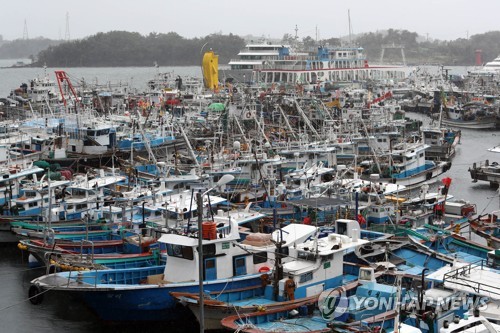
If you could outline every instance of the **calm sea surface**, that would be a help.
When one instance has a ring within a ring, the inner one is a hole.
[[[41,305],[34,306],[26,299],[30,280],[44,273],[43,269],[32,270],[27,268],[27,258],[22,256],[22,252],[13,245],[0,247],[0,332],[103,332],[111,329],[120,332],[146,332],[153,331],[174,332],[197,332],[197,327],[193,320],[180,323],[165,323],[155,324],[143,323],[122,325],[103,323],[81,304],[70,299],[51,299],[47,297]],[[452,178],[450,193],[459,199],[464,199],[476,204],[478,213],[482,214],[500,209],[500,202],[498,192],[490,188],[488,183],[480,182],[472,183],[468,170],[472,163],[487,160],[500,162],[500,154],[490,153],[487,149],[500,144],[500,131],[484,131],[462,130],[462,140],[459,146],[451,169],[437,181],[436,186],[445,175]],[[141,90],[146,88],[146,82],[156,75],[157,69],[153,67],[128,67],[126,68],[58,68],[66,71],[74,81],[84,77],[87,82],[112,83],[127,83],[133,88]],[[2,68],[0,72],[0,97],[6,97],[12,89],[17,88],[22,83],[44,75],[44,68]],[[188,75],[201,76],[200,67],[160,67],[159,72],[171,72],[183,76]],[[463,74],[468,69],[461,67],[451,69],[450,74]],[[0,60],[0,67],[13,65],[15,60]],[[422,115],[408,113],[408,116],[426,120]],[[54,69],[47,69],[47,73],[54,79]]]

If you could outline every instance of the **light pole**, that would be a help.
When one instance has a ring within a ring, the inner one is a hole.
[[[204,333],[204,295],[203,291],[204,269],[203,271],[204,265],[202,228],[203,216],[203,196],[215,188],[226,184],[234,179],[234,176],[226,174],[221,177],[215,186],[210,188],[204,192],[198,191],[197,194],[197,202],[198,224],[198,242],[199,272],[199,323],[200,333]]]

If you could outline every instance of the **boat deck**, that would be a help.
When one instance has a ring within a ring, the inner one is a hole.
[[[263,306],[272,304],[277,303],[277,301],[266,299],[264,295],[260,297],[256,297],[250,298],[234,301],[230,302],[235,306],[237,307],[256,306],[263,305]],[[342,285],[345,285],[349,283],[357,280],[358,278],[357,276],[349,274],[345,274],[343,277],[342,281]]]
[[[499,271],[491,269],[486,266],[486,262],[484,260],[480,260],[460,268],[450,271],[444,275],[444,285],[448,288],[465,291],[476,295],[489,297],[493,299],[500,299],[500,287],[498,284],[498,280],[500,276]]]

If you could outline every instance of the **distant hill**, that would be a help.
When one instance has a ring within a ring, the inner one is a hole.
[[[100,66],[150,66],[155,63],[162,66],[179,66],[200,65],[202,52],[212,48],[219,56],[219,64],[225,65],[250,41],[257,42],[265,37],[212,34],[202,38],[187,39],[174,32],[165,33],[151,33],[145,36],[135,32],[119,31],[112,31],[105,33],[99,33],[83,39],[68,42],[51,40],[42,38],[25,40],[5,41],[0,46],[0,58],[30,58],[36,61],[34,65],[77,67]],[[468,39],[462,38],[451,41],[427,40],[413,31],[389,29],[388,30],[358,34],[351,37],[351,44],[362,46],[370,62],[377,62],[380,58],[383,45],[403,45],[407,64],[416,64],[437,63],[445,65],[475,65],[475,50],[481,50],[483,62],[490,61],[500,54],[500,31],[493,31],[472,36]],[[285,34],[282,39],[272,39],[277,43],[289,44],[298,43],[307,48],[313,48],[319,45],[345,45],[349,42],[345,37],[324,39],[319,41],[307,36],[299,40],[289,34]],[[402,58],[400,49],[387,49],[384,54],[384,63],[402,63]]]
[[[34,60],[39,52],[46,49],[51,46],[59,45],[62,41],[52,40],[40,37],[35,39],[19,39],[12,41],[0,40],[0,59],[30,59]]]
[[[155,63],[161,66],[172,66],[201,65],[202,53],[212,48],[219,56],[219,64],[227,64],[230,58],[235,56],[244,45],[243,39],[235,35],[228,35],[214,34],[201,38],[187,39],[173,32],[165,34],[150,33],[147,37],[138,33],[122,31],[114,31],[106,33],[100,33],[81,40],[77,40],[50,47],[38,54],[38,64],[45,64],[49,66],[64,66],[75,67],[98,66],[150,66]]]

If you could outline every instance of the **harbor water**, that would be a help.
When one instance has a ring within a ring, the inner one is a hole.
[[[83,305],[71,299],[46,297],[43,303],[36,306],[31,304],[28,299],[29,281],[45,273],[44,269],[28,269],[27,259],[15,245],[11,244],[0,247],[0,313],[1,323],[0,332],[102,332],[112,330],[119,332],[148,332],[153,331],[174,332],[197,332],[198,329],[194,318],[183,318],[181,322],[163,323],[129,323],[125,325],[102,322]],[[500,131],[479,131],[463,129],[461,142],[457,147],[457,151],[450,170],[436,180],[435,186],[439,185],[442,178],[449,177],[453,180],[449,191],[457,199],[463,199],[477,204],[477,214],[484,214],[500,209],[500,199],[497,191],[484,182],[473,183],[468,170],[474,162],[487,160],[491,162],[500,161],[500,154],[487,151],[487,149],[500,144]],[[156,68],[131,67],[127,68],[73,68],[65,69],[72,79],[85,78],[88,82],[111,83],[123,82],[139,90],[145,89],[147,81],[153,79],[157,72]],[[0,72],[0,97],[6,97],[10,91],[36,77],[44,75],[44,68],[2,68]],[[199,76],[201,71],[199,67],[160,68],[159,72],[173,72],[180,76],[192,75]],[[407,116],[429,121],[425,116],[418,114],[407,114]],[[8,66],[10,62],[0,61],[0,67]],[[54,69],[47,69],[47,73],[52,77]],[[413,194],[418,195],[417,188]],[[461,68],[462,73],[467,69]]]

